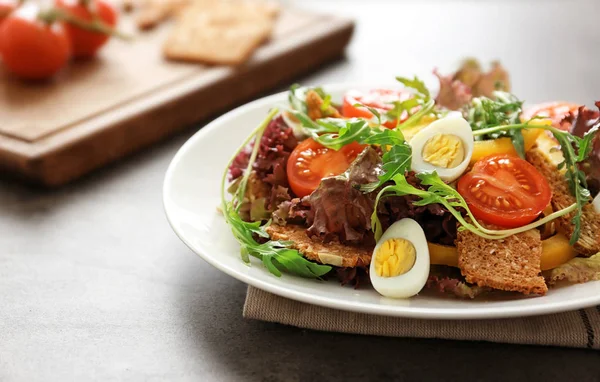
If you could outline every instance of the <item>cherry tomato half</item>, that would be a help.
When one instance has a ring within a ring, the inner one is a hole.
[[[355,143],[350,144],[343,147],[338,151],[327,148],[310,138],[300,143],[293,151],[290,156],[287,165],[287,174],[289,183],[293,191],[299,198],[311,194],[319,185],[322,178],[338,175],[346,171],[351,164],[366,146]]]
[[[91,22],[97,17],[100,21],[104,22],[107,26],[114,27],[118,18],[116,9],[109,3],[103,0],[80,1],[78,0],[56,0],[55,2],[57,7],[74,16],[81,20]],[[110,37],[108,34],[86,30],[66,22],[65,27],[72,44],[74,57],[87,58],[94,56],[99,49],[107,42]]]
[[[534,105],[524,110],[522,114],[522,120],[526,121],[537,115],[550,118],[554,127],[565,130],[569,130],[570,124],[561,123],[564,118],[572,111],[576,115],[580,105],[567,102],[548,102],[545,103]]]
[[[546,179],[528,162],[515,156],[505,155],[494,155],[482,159],[474,164],[472,171],[461,177],[458,183],[458,191],[465,199],[474,216],[484,222],[508,228],[520,227],[533,221],[549,205],[552,195],[550,187]]]
[[[369,119],[375,116],[367,109],[363,107],[355,107],[356,104],[362,104],[374,108],[382,114],[394,108],[391,102],[398,101],[403,101],[408,99],[412,96],[409,92],[405,92],[388,89],[376,89],[365,92],[361,92],[357,90],[348,91],[345,95],[343,100],[342,113],[344,117],[350,118],[354,117],[359,118],[365,118]],[[396,128],[396,121],[390,121],[383,124],[386,128]],[[401,116],[401,121],[406,119],[407,115]]]
[[[6,67],[20,78],[37,80],[51,77],[66,65],[70,57],[70,44],[66,32],[60,23],[47,24],[38,19],[38,8],[33,4],[28,4],[11,13],[0,25],[0,55]]]

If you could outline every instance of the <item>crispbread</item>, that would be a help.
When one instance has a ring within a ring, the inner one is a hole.
[[[365,268],[370,264],[373,248],[351,246],[342,244],[338,241],[333,241],[326,243],[312,240],[306,233],[306,228],[301,226],[288,224],[284,226],[274,225],[270,225],[266,230],[273,240],[292,241],[292,248],[296,249],[308,259],[322,263],[339,267],[348,267],[352,268],[356,267]]]
[[[552,191],[552,206],[555,211],[566,208],[576,202],[575,198],[571,194],[566,180],[562,171],[559,171],[548,155],[542,150],[538,148],[534,148],[527,153],[527,160],[547,179]],[[589,203],[584,206],[581,221],[580,237],[573,247],[579,253],[586,256],[592,256],[600,251],[600,214],[596,213],[592,205]],[[568,237],[571,237],[575,228],[572,222],[573,213],[560,217],[558,221],[562,229]]]
[[[510,236],[502,240],[492,240],[483,238],[469,231],[465,230],[458,232],[456,243],[458,252],[458,264],[461,272],[468,282],[482,287],[485,286],[500,290],[520,292],[526,294],[545,294],[548,289],[544,279],[541,275],[540,262],[542,250],[542,243],[539,231],[533,230]]]
[[[247,2],[224,1],[226,2],[214,2],[210,6],[193,3],[180,12],[177,22],[170,34],[164,46],[164,53],[167,58],[175,60],[193,61],[212,64],[238,65],[246,61],[256,48],[269,38],[274,24],[273,18],[279,9],[256,2],[251,5]]]

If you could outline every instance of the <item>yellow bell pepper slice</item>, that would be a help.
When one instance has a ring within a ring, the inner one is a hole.
[[[574,258],[577,254],[569,244],[569,240],[563,233],[559,233],[551,237],[542,241],[541,270],[547,270],[552,269]],[[458,253],[456,247],[437,244],[432,243],[428,243],[431,264],[458,267]]]
[[[542,241],[541,270],[549,270],[565,263],[578,255],[569,244],[569,240],[563,233],[559,233],[547,239]]]
[[[430,263],[437,265],[446,265],[454,267],[458,267],[458,255],[457,248],[453,246],[449,246],[431,243],[428,242],[429,253],[430,257]]]
[[[498,138],[498,139],[479,141],[474,142],[473,152],[470,163],[472,165],[479,160],[488,156],[500,154],[518,155],[512,143],[511,139],[507,137]],[[525,152],[529,150],[535,145],[537,139],[544,130],[539,129],[529,129],[521,131],[523,132]]]
[[[479,160],[490,155],[502,154],[517,155],[517,153],[510,138],[506,137],[491,140],[479,141],[475,141],[472,156],[470,163],[472,165]],[[525,152],[529,150],[535,145],[538,138],[542,134],[543,130],[541,129],[523,129],[522,133],[524,140],[524,144]],[[551,120],[547,119],[530,120],[530,125],[551,125]]]

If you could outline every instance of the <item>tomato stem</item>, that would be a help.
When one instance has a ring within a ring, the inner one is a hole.
[[[122,39],[127,41],[131,40],[131,36],[127,35],[108,25],[96,17],[93,21],[86,21],[67,12],[54,8],[39,13],[38,19],[48,24],[51,24],[58,21],[62,21],[88,31],[104,34]]]

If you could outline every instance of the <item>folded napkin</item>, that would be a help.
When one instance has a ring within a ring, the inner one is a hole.
[[[342,311],[304,303],[277,296],[253,287],[249,287],[242,315],[246,318],[278,323],[303,328],[316,330],[397,337],[437,338],[444,339],[477,341],[584,348],[600,350],[600,307],[549,315],[519,318],[486,320],[427,320],[390,317]]]

